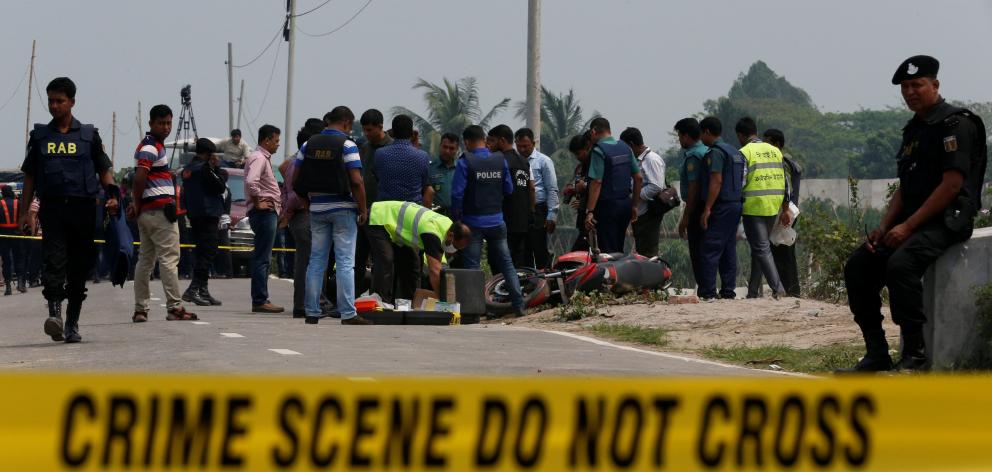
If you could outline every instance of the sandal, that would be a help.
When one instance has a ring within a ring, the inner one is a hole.
[[[177,307],[179,308],[170,309],[166,319],[171,321],[176,320],[187,321],[191,321],[198,320],[196,313],[187,312],[184,307]]]
[[[137,311],[135,311],[132,317],[132,321],[135,323],[146,322],[148,318],[147,317],[147,312]]]

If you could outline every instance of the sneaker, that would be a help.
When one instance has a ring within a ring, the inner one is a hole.
[[[171,321],[178,320],[183,321],[187,321],[198,320],[196,313],[187,312],[184,307],[179,307],[168,310],[167,318],[166,319]]]
[[[354,316],[354,317],[346,319],[342,319],[341,322],[342,325],[370,325],[373,323],[360,315]]]
[[[135,311],[132,317],[132,322],[137,323],[146,322],[148,319],[147,312],[137,311]]]
[[[283,307],[277,306],[270,302],[266,302],[266,303],[258,305],[252,305],[252,313],[281,313],[285,311]]]

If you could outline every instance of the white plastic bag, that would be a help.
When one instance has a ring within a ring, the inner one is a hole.
[[[777,219],[769,237],[771,244],[778,246],[784,245],[791,246],[795,244],[798,235],[792,225],[800,213],[799,209],[794,203],[790,202],[787,210],[790,216],[790,222],[789,226],[782,225],[781,221]]]

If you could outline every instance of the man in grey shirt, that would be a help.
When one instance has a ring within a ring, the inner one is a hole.
[[[242,168],[245,160],[251,151],[247,143],[242,140],[242,133],[238,128],[231,131],[229,139],[224,139],[217,143],[217,150],[223,154],[223,163],[228,167]]]

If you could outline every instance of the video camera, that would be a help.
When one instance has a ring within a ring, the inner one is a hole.
[[[186,86],[181,89],[181,97],[183,105],[189,105],[191,102],[191,85],[187,84]]]

